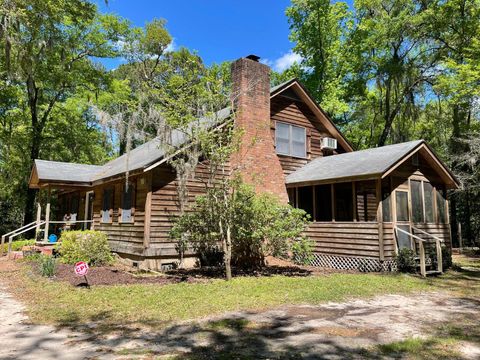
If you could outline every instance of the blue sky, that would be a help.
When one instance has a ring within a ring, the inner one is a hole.
[[[253,53],[259,56],[276,70],[281,71],[294,61],[299,59],[298,55],[291,53],[293,45],[289,40],[289,27],[285,11],[291,0],[149,0],[108,0],[108,7],[103,0],[96,0],[102,12],[114,13],[128,19],[136,26],[142,26],[147,22],[155,18],[163,18],[167,20],[167,27],[174,39],[174,47],[184,46],[192,50],[196,50],[207,64],[229,60],[233,60]],[[108,60],[103,62],[109,68],[115,68],[120,64],[120,60]]]

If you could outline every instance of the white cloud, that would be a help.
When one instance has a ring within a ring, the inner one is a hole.
[[[300,63],[303,59],[301,55],[294,53],[291,49],[290,51],[284,54],[280,57],[274,60],[267,59],[263,59],[261,62],[269,66],[274,70],[278,72],[282,72],[289,68],[290,67],[295,63]]]

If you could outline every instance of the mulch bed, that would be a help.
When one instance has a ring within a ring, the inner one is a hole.
[[[223,267],[207,267],[187,269],[177,269],[168,271],[164,273],[144,272],[135,273],[127,271],[122,266],[101,266],[90,268],[87,276],[88,282],[88,286],[101,285],[155,284],[160,285],[183,283],[204,283],[214,279],[225,279],[225,272]],[[313,267],[299,266],[285,260],[269,257],[267,260],[267,265],[263,268],[247,270],[233,267],[232,272],[233,277],[244,276],[261,277],[277,275],[302,277],[323,275],[332,273],[347,272],[356,272],[354,271],[343,271]],[[67,282],[74,286],[87,286],[85,278],[75,275],[73,266],[59,263],[57,264],[56,275],[52,278],[55,281]],[[36,263],[31,263],[31,267],[36,267]]]
[[[102,266],[98,267],[90,267],[87,277],[89,285],[105,285],[150,284],[156,284],[161,285],[174,284],[182,282],[192,283],[193,282],[201,282],[201,280],[189,277],[177,276],[172,275],[154,274],[135,275],[113,266]],[[85,278],[75,275],[72,265],[58,264],[56,274],[53,280],[68,282],[74,286],[82,286],[85,282]]]

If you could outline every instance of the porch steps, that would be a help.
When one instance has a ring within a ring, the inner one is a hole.
[[[426,276],[437,276],[442,274],[442,272],[437,270],[430,270],[425,272]]]

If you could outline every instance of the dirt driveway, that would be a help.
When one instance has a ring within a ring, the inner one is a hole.
[[[260,312],[240,312],[209,319],[195,325],[186,323],[171,327],[162,333],[152,334],[138,333],[122,340],[118,337],[110,335],[99,341],[105,347],[114,342],[122,349],[121,353],[131,356],[145,354],[160,356],[186,353],[195,354],[194,359],[235,358],[248,358],[281,359],[285,358],[320,359],[341,359],[386,358],[368,350],[371,346],[399,341],[412,337],[425,338],[432,335],[433,330],[445,323],[468,321],[469,323],[480,324],[480,302],[471,299],[453,298],[444,293],[430,293],[411,296],[393,295],[381,296],[368,300],[359,300],[342,303],[332,303],[319,306],[295,306]],[[480,359],[480,344],[463,342],[458,350],[463,359]]]
[[[196,322],[185,322],[174,325],[158,332],[146,331],[139,328],[125,328],[106,331],[100,327],[95,326],[79,329],[59,329],[52,326],[32,325],[24,314],[24,306],[9,295],[5,288],[0,283],[0,359],[89,359],[93,358],[110,359],[169,359],[173,358],[188,359],[247,358],[260,359],[341,359],[386,358],[371,348],[375,345],[386,344],[414,337],[429,338],[443,325],[452,326],[447,330],[455,332],[455,325],[469,326],[475,342],[460,339],[454,345],[461,359],[480,359],[480,301],[478,297],[455,297],[445,291],[408,295],[386,295],[364,300],[354,300],[342,303],[329,303],[317,306],[289,306],[263,311],[230,313]],[[4,262],[0,268],[2,272],[14,271]]]
[[[33,359],[37,360],[44,359],[85,359],[97,357],[99,354],[97,345],[89,339],[89,336],[82,333],[77,333],[70,331],[57,329],[52,326],[31,325],[28,318],[24,313],[25,307],[10,295],[0,282],[0,359]],[[4,273],[14,272],[18,268],[11,262],[7,262],[4,258],[0,260],[0,271]]]

